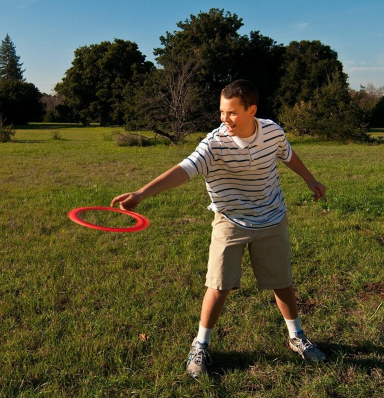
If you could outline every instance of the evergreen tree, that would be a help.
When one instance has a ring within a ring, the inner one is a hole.
[[[25,70],[20,69],[23,65],[20,61],[20,56],[17,56],[15,47],[8,33],[5,38],[2,42],[0,48],[0,80],[17,80],[23,82],[26,80],[22,77]]]

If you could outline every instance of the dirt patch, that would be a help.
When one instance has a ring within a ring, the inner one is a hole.
[[[363,285],[363,291],[359,293],[359,298],[363,301],[367,301],[371,299],[378,300],[376,299],[383,300],[384,300],[384,283],[382,282],[369,282]]]
[[[384,294],[384,283],[382,282],[369,282],[365,284],[364,283],[363,289],[365,293]]]
[[[300,313],[307,314],[313,314],[313,313],[318,305],[317,301],[311,298],[304,300],[300,298],[297,298],[297,303]]]

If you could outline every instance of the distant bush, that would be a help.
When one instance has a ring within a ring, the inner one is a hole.
[[[53,130],[52,132],[51,130],[51,135],[53,140],[61,140],[62,138],[61,134],[59,130]]]
[[[16,133],[13,129],[13,126],[11,125],[7,125],[3,124],[3,121],[1,117],[0,118],[0,142],[7,142],[11,141],[11,139],[15,134]]]
[[[164,145],[171,145],[171,142],[169,140],[160,138],[149,138],[143,135],[139,134],[135,134],[127,132],[125,133],[115,132],[112,133],[115,137],[116,142],[118,146],[132,146],[145,147],[159,145],[159,144]]]
[[[325,139],[345,141],[361,141],[366,142],[371,141],[368,131],[368,119],[369,115],[359,106],[357,97],[352,98],[346,89],[335,76],[333,81],[329,81],[327,85],[320,88],[314,92],[312,101],[296,103],[294,107],[283,106],[279,114],[279,120],[285,129],[293,134],[301,137],[306,135],[315,136]]]
[[[147,138],[140,135],[136,135],[127,133],[129,134],[116,134],[116,142],[118,146],[137,146],[141,147],[146,146],[150,146],[154,145],[153,141]]]

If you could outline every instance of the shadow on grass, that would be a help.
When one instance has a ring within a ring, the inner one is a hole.
[[[284,363],[307,364],[298,354],[294,353],[287,347],[287,354],[278,356],[265,354],[258,351],[245,352],[241,353],[234,351],[227,352],[213,351],[212,354],[213,363],[209,368],[209,373],[211,377],[219,379],[230,371],[238,370],[242,371],[251,370],[253,366],[277,363],[275,364],[280,364]],[[368,342],[364,342],[360,345],[356,346],[341,344],[324,343],[317,344],[326,355],[327,359],[324,364],[331,367],[333,363],[340,365],[353,365],[357,367],[368,374],[375,368],[384,369],[384,347],[373,344]]]
[[[45,124],[41,123],[43,124],[36,124],[20,125],[14,126],[12,127],[16,130],[37,130],[35,129],[42,130],[48,130],[46,129],[53,130],[58,129],[77,128],[81,128],[84,126],[81,124],[69,124],[71,123],[65,124]],[[90,127],[100,127],[98,126],[87,126]]]
[[[365,370],[369,373],[370,370],[374,368],[384,369],[384,347],[382,346],[376,345],[370,342],[363,342],[359,345],[353,345],[326,343],[322,343],[321,346],[327,356],[329,363],[335,362],[353,365]]]
[[[33,140],[27,139],[29,140],[19,140],[19,139],[10,141],[13,143],[26,144],[26,143],[31,144],[37,144],[46,143],[50,141],[58,141],[62,142],[67,141],[71,141],[69,140],[64,138],[60,138],[54,139],[50,138],[52,139],[43,140],[39,139]]]
[[[13,143],[26,144],[24,143],[33,144],[45,143],[49,140],[13,140],[11,142]]]

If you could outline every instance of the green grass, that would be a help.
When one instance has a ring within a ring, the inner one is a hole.
[[[178,188],[143,202],[137,210],[151,220],[151,226],[144,231],[128,234],[103,232],[78,226],[67,218],[68,210],[85,206],[107,206],[115,195],[138,188],[188,155],[197,144],[197,137],[191,137],[185,146],[119,147],[109,137],[113,128],[44,125],[18,129],[13,142],[0,144],[0,397],[352,397],[384,397],[384,268],[384,146],[330,143],[291,139],[294,149],[318,178],[327,185],[329,202],[314,203],[304,183],[282,164],[279,168],[289,214],[295,284],[303,324],[310,337],[326,352],[330,362],[317,366],[306,364],[287,348],[285,326],[269,291],[258,291],[245,256],[242,289],[230,296],[214,333],[211,348],[214,362],[210,375],[197,382],[185,376],[184,367],[190,344],[197,330],[204,284],[212,215],[206,208],[209,203],[203,179],[197,178]],[[110,215],[95,220],[104,223],[122,223],[118,218]],[[54,139],[52,131],[58,127],[61,139]]]

